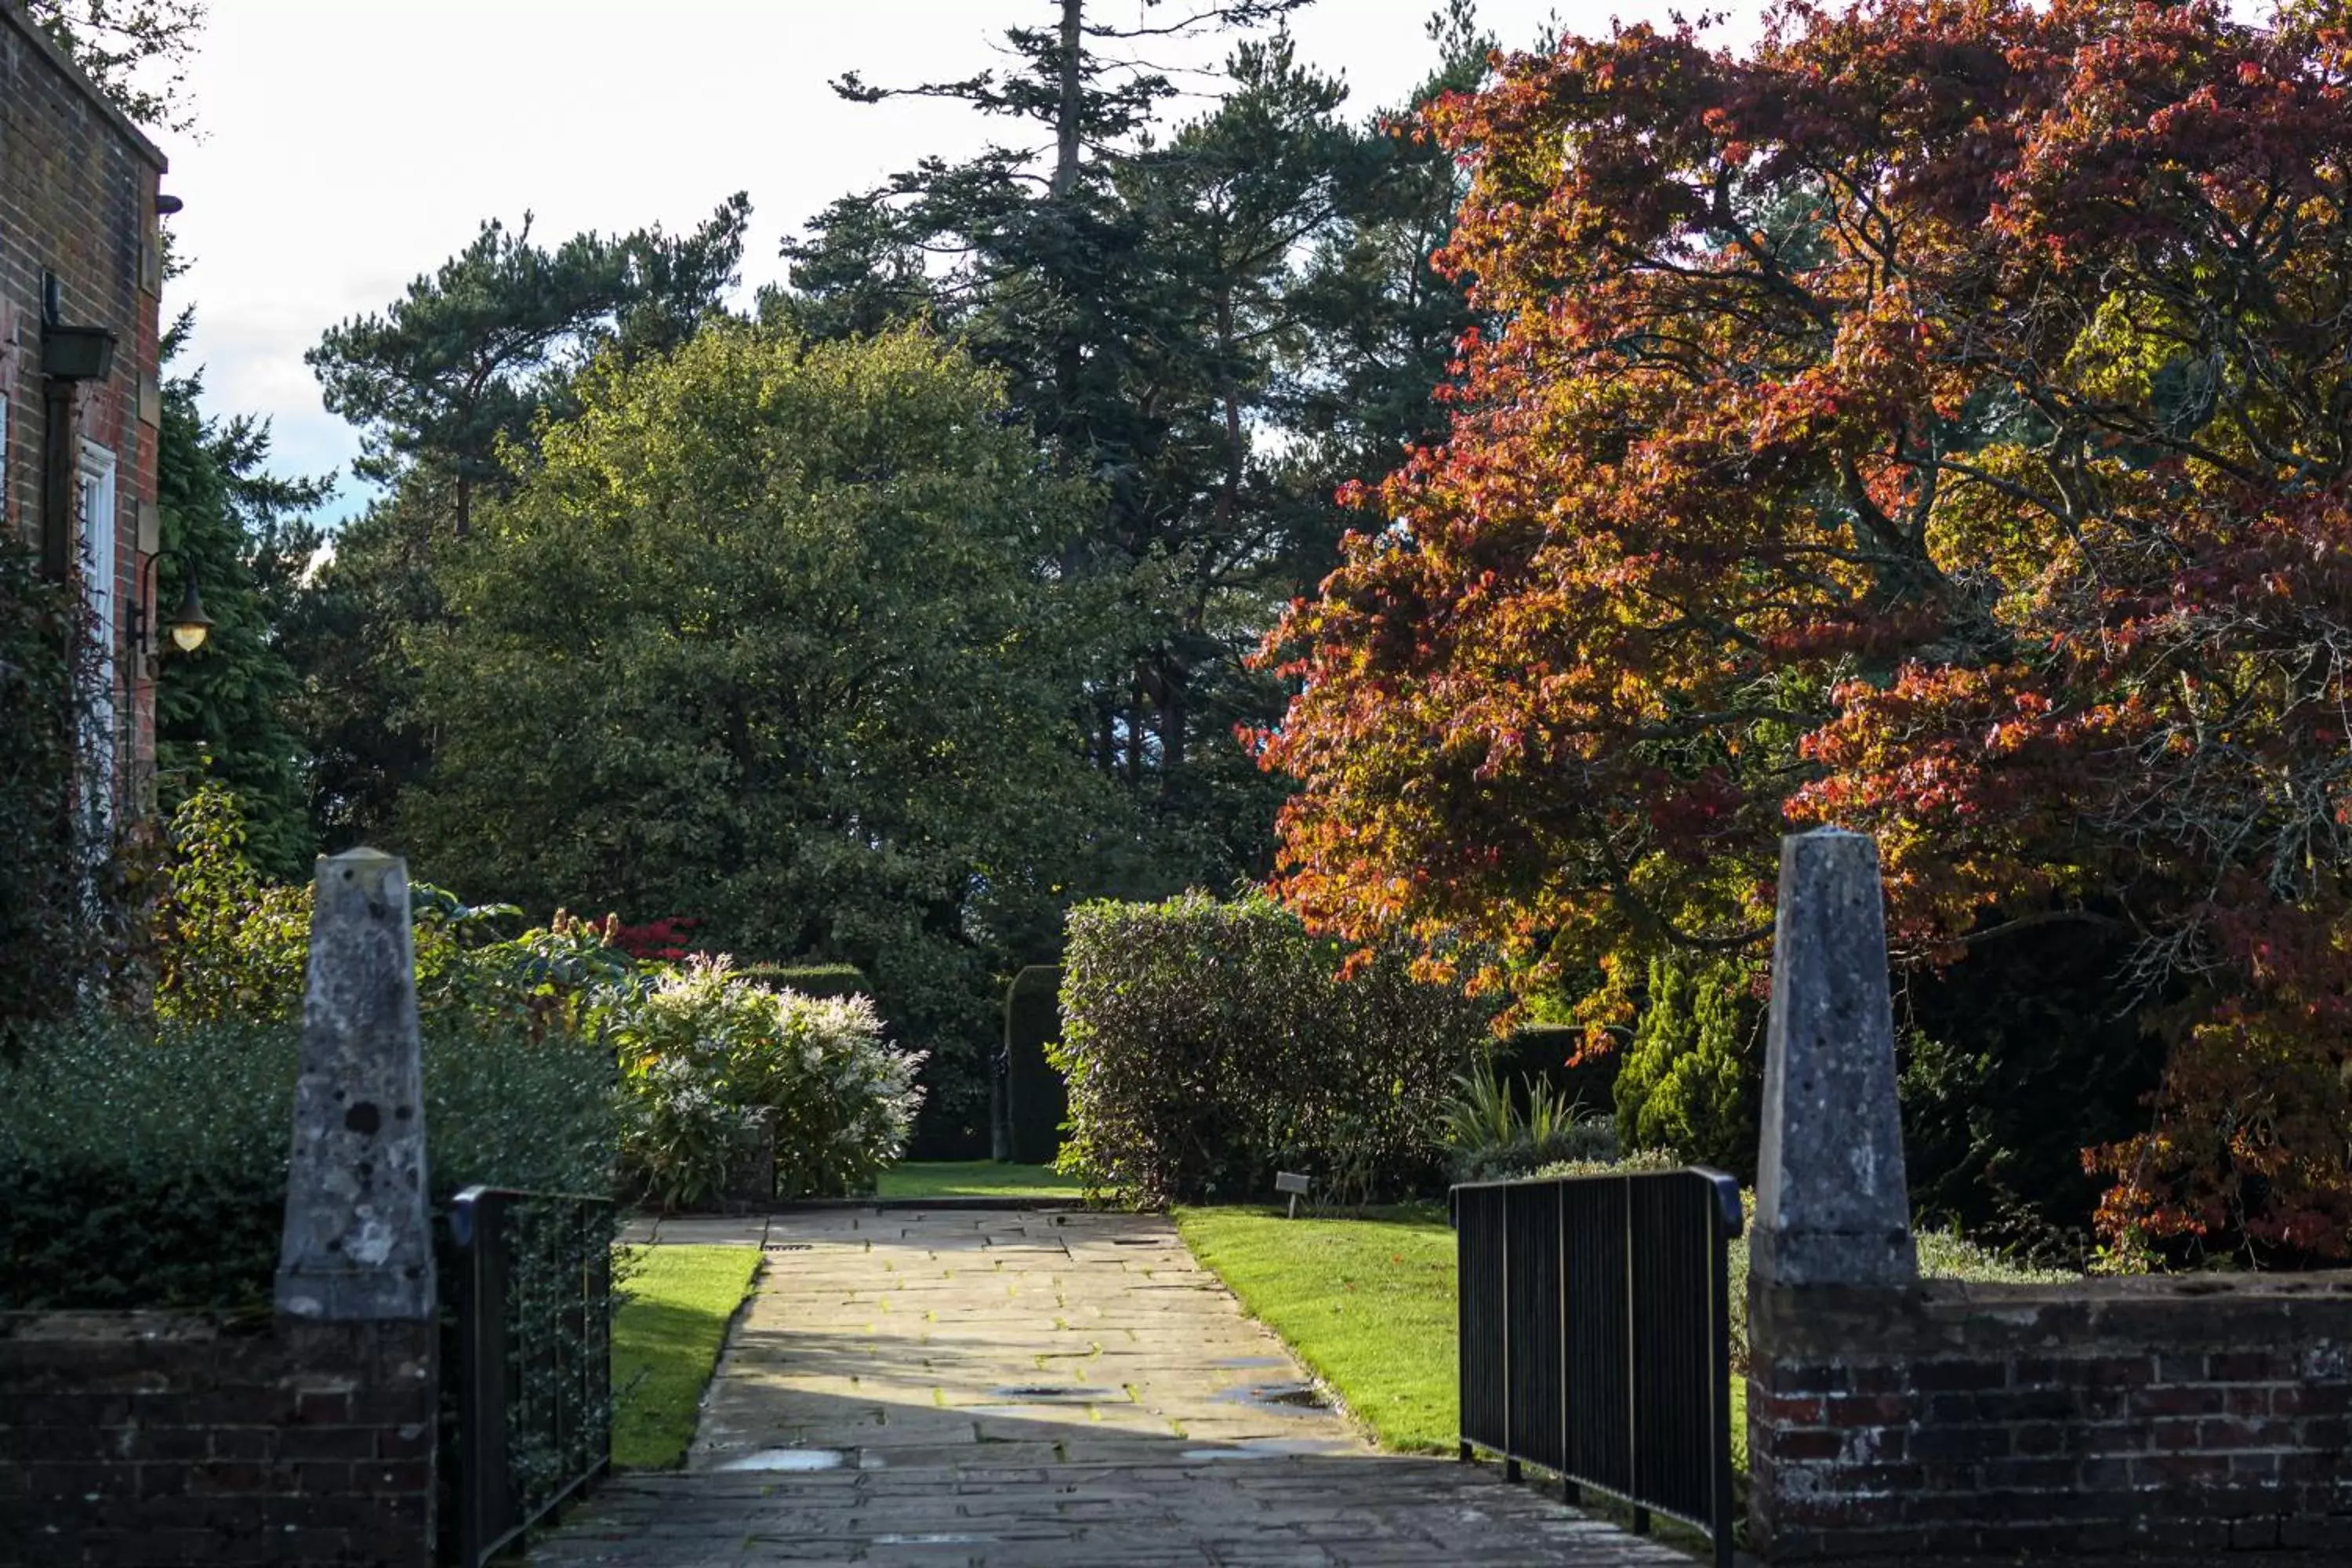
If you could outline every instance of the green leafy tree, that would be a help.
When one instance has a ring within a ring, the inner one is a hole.
[[[282,479],[268,472],[270,436],[268,423],[247,416],[217,420],[201,412],[202,377],[200,372],[166,379],[157,454],[157,479],[166,557],[158,564],[155,603],[162,607],[177,604],[186,573],[193,572],[213,626],[205,646],[194,655],[166,649],[158,669],[156,737],[160,805],[168,815],[208,774],[234,791],[243,804],[249,853],[265,872],[281,879],[299,879],[313,852],[314,840],[306,800],[301,746],[284,717],[299,684],[279,639],[305,569],[321,543],[321,532],[303,515],[326,500],[328,481]],[[184,312],[163,341],[166,363],[184,351],[193,318]]]
[[[467,248],[415,282],[384,311],[341,322],[308,354],[329,405],[362,429],[362,477],[391,482],[386,493],[337,535],[333,553],[287,612],[283,637],[303,688],[290,708],[309,757],[312,826],[330,850],[390,831],[401,794],[431,768],[433,721],[419,709],[414,644],[447,614],[432,573],[436,552],[468,532],[478,492],[504,494],[517,465],[527,465],[540,422],[577,412],[572,385],[582,366],[602,353],[630,363],[670,350],[721,309],[721,294],[735,279],[750,204],[739,194],[689,234],[667,236],[656,226],[615,237],[584,233],[550,249],[532,241],[529,216],[516,232],[490,220]]]
[[[855,962],[871,979],[894,1033],[928,1050],[944,1115],[965,1115],[984,1090],[976,1065],[993,1015],[992,973],[1049,934],[1066,901],[1131,832],[1080,755],[1066,697],[1098,632],[1100,606],[1055,568],[1087,500],[1079,488],[1040,472],[1034,447],[1006,414],[996,379],[919,329],[856,343],[813,344],[783,331],[716,322],[667,360],[606,361],[579,383],[580,414],[544,432],[538,465],[436,572],[449,616],[420,638],[421,700],[438,733],[432,781],[405,800],[402,819],[423,868],[528,903],[698,916],[707,943],[753,959],[811,954]]]

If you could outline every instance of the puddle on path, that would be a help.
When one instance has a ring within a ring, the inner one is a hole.
[[[737,1457],[715,1467],[722,1471],[775,1471],[811,1472],[841,1468],[846,1463],[846,1455],[841,1450],[778,1448],[759,1451]]]
[[[1312,1383],[1292,1383],[1244,1384],[1227,1389],[1214,1396],[1219,1400],[1281,1413],[1306,1415],[1329,1411],[1333,1406],[1331,1399],[1322,1389]]]

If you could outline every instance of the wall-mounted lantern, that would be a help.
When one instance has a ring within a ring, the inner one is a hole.
[[[161,626],[174,646],[184,653],[194,653],[205,645],[214,622],[205,610],[200,598],[193,563],[184,552],[167,549],[149,557],[146,593],[133,605],[133,643],[151,655],[158,651],[152,647],[148,625],[156,586],[156,568],[165,556],[176,559],[185,584],[180,605]]]
[[[53,323],[43,326],[41,348],[43,374],[56,381],[105,381],[110,375],[117,341],[116,333],[107,328],[93,326],[71,326]]]

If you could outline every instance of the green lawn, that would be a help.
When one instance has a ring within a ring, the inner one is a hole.
[[[1362,1219],[1282,1218],[1282,1210],[1248,1207],[1184,1208],[1176,1213],[1180,1233],[1201,1261],[1223,1278],[1248,1310],[1277,1332],[1389,1449],[1452,1452],[1456,1437],[1454,1238],[1437,1205],[1419,1205]]]
[[[936,1197],[1077,1197],[1083,1193],[1080,1184],[1045,1166],[975,1161],[964,1162],[904,1163],[883,1169],[878,1177],[877,1196],[889,1198]]]
[[[1373,1217],[1285,1219],[1280,1209],[1252,1207],[1183,1208],[1176,1213],[1180,1231],[1199,1259],[1220,1276],[1250,1312],[1270,1326],[1375,1434],[1384,1447],[1409,1451],[1450,1451],[1457,1441],[1455,1242],[1438,1205],[1388,1211]],[[2011,1264],[1952,1235],[1923,1230],[1918,1237],[1921,1270],[1925,1276],[2030,1282],[2069,1279],[2074,1276]],[[1729,1258],[1736,1350],[1744,1354],[1747,1245],[1735,1241]],[[1744,1474],[1747,1467],[1746,1377],[1735,1374],[1730,1383],[1730,1421],[1735,1467]]]
[[[673,1466],[681,1459],[694,1434],[699,1400],[713,1371],[729,1322],[747,1293],[761,1254],[751,1247],[660,1245],[625,1250],[621,1262],[625,1297],[613,1325],[612,1371],[614,1403],[613,1456],[618,1466],[644,1468]]]

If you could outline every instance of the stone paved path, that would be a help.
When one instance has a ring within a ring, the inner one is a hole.
[[[1276,1338],[1247,1318],[1160,1217],[1065,1213],[856,1211],[778,1217],[765,1227],[768,1268],[723,1360],[684,1473],[625,1475],[609,1482],[530,1555],[543,1568],[797,1562],[1076,1568],[1467,1563],[1689,1567],[1692,1559],[1501,1480],[1496,1468],[1379,1455],[1327,1405]],[[707,1239],[751,1240],[740,1226]]]

